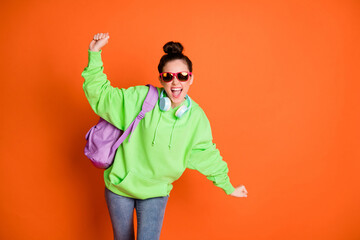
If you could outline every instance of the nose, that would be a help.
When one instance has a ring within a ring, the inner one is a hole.
[[[176,77],[178,76],[174,76],[174,78],[172,82],[173,85],[177,85],[179,82],[178,78]]]

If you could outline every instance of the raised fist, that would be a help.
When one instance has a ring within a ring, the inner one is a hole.
[[[93,39],[90,44],[89,46],[89,50],[92,51],[98,51],[108,43],[108,39],[110,38],[109,33],[98,33],[94,35]]]

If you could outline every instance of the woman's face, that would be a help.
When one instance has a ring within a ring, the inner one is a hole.
[[[175,76],[171,82],[166,82],[160,79],[160,81],[165,90],[167,95],[170,99],[172,103],[172,108],[174,108],[178,106],[184,101],[190,86],[193,82],[193,75],[191,75],[189,79],[186,81],[179,81],[176,76]],[[185,71],[189,71],[188,67],[185,61],[180,59],[176,59],[171,61],[167,62],[163,68],[163,72],[170,72],[175,73]]]

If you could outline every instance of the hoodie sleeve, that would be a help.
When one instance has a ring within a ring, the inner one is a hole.
[[[187,168],[196,170],[207,177],[214,185],[223,189],[227,195],[232,193],[235,189],[230,182],[228,175],[228,171],[227,163],[223,161],[219,151],[216,146],[212,141],[213,140],[212,135],[210,124],[204,112],[203,116],[196,128],[195,135],[195,141],[191,151],[190,156],[187,163]]]
[[[118,128],[124,130],[127,126],[141,109],[142,102],[144,101],[148,88],[145,86],[141,86],[131,87],[127,89],[117,88],[111,86],[106,74],[103,73],[103,63],[101,57],[102,50],[95,52],[88,50],[88,64],[81,75],[85,80],[83,84],[83,89],[90,105],[95,113]]]

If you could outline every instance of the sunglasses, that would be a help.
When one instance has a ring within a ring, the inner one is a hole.
[[[159,74],[159,75],[164,82],[169,82],[173,80],[175,76],[176,76],[179,81],[187,81],[190,77],[193,74],[190,72],[182,71],[184,72],[171,73],[173,72],[163,72]]]

